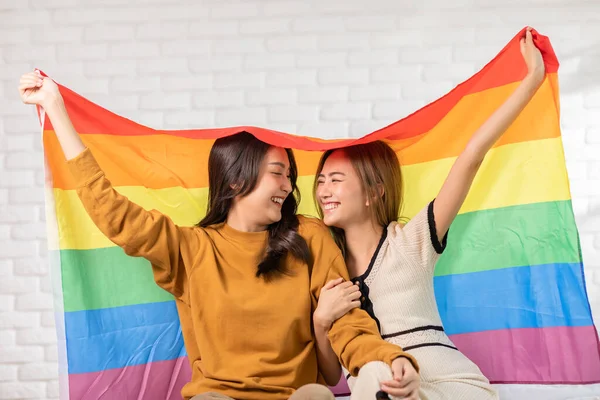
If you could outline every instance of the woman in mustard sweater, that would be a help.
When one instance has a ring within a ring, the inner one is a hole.
[[[216,140],[209,157],[209,205],[205,218],[193,227],[179,227],[169,217],[155,211],[148,211],[117,192],[73,127],[56,83],[33,72],[21,76],[19,90],[23,102],[43,107],[53,126],[77,186],[77,193],[89,215],[99,229],[130,256],[143,257],[151,262],[156,283],[175,297],[192,375],[182,390],[184,399],[246,399],[251,400],[334,399],[317,367],[325,351],[332,351],[316,343],[312,317],[325,282],[339,278],[348,279],[344,260],[327,229],[319,220],[297,216],[297,168],[291,150],[271,146],[258,140],[248,132]],[[382,340],[372,319],[362,310],[356,309],[341,317],[328,329],[327,336],[339,361],[354,375],[367,362],[380,361],[390,367],[408,398],[415,398],[420,384],[416,361],[398,346]],[[375,399],[374,391],[364,399]]]

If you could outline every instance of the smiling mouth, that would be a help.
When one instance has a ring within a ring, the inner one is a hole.
[[[284,201],[284,199],[280,197],[273,197],[272,196],[271,201],[281,207]]]
[[[328,203],[323,205],[323,209],[327,211],[332,211],[338,208],[340,204],[338,203]]]

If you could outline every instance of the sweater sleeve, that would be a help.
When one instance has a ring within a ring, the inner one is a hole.
[[[397,223],[393,223],[393,229],[388,231],[390,238],[390,242],[403,254],[429,270],[433,271],[437,262],[446,248],[448,232],[440,243],[436,228],[433,207],[434,201],[432,201],[426,206],[404,226]]]
[[[373,361],[382,361],[390,365],[395,358],[402,357],[409,359],[418,372],[418,365],[415,359],[398,346],[385,341],[381,337],[375,322],[364,310],[355,308],[333,323],[328,335],[333,349],[343,367],[347,369],[351,375],[356,376],[360,368],[367,363]],[[317,304],[321,288],[329,281],[341,277],[349,281],[349,276],[342,255],[325,226],[323,224],[312,237],[310,243],[311,251],[313,255],[313,265],[311,285],[311,290],[313,298],[313,311]]]
[[[158,285],[180,299],[185,301],[187,297],[187,274],[184,254],[195,254],[188,249],[191,243],[198,240],[192,228],[179,227],[169,217],[154,210],[147,211],[116,191],[101,169],[90,150],[86,148],[82,153],[66,162],[75,180],[77,187],[76,191],[87,213],[98,228],[107,238],[120,247],[130,256],[147,258],[152,265],[155,280]]]

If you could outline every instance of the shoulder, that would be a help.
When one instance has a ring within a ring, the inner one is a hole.
[[[320,218],[302,215],[298,215],[299,223],[298,233],[305,239],[312,252],[331,251],[336,254],[340,251],[334,240],[333,236],[330,230],[323,222]]]
[[[320,218],[310,216],[302,215],[298,215],[299,224],[298,233],[307,239],[315,235],[323,235],[325,234],[330,235],[329,229],[323,222]]]
[[[405,226],[406,225],[397,221],[392,221],[394,222],[389,223],[387,227],[387,232],[388,238],[393,238],[397,235],[401,233]]]
[[[182,227],[179,228],[184,237],[186,237],[190,242],[194,243],[199,246],[205,245],[209,240],[213,241],[215,236],[217,233],[217,229],[215,229],[215,226],[203,227],[196,225]]]
[[[432,203],[429,203],[421,208],[418,213],[405,223],[404,222],[394,221],[388,225],[388,235],[391,241],[399,241],[409,239],[415,239],[415,236],[419,237],[429,232],[429,227],[432,214]]]

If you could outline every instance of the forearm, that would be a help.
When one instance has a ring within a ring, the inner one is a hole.
[[[475,133],[470,140],[460,158],[472,165],[476,167],[481,163],[486,154],[514,121],[532,98],[538,89],[544,78],[544,74],[529,74],[526,77],[507,100],[495,111]]]
[[[62,97],[58,96],[49,101],[47,105],[44,106],[44,109],[51,122],[64,154],[67,160],[73,159],[85,149],[85,146],[74,128],[66,110]]]
[[[66,162],[77,186],[77,193],[84,208],[94,223],[105,236],[114,243],[123,248],[128,255],[146,258],[153,264],[166,270],[171,270],[177,267],[182,261],[180,251],[182,236],[182,230],[167,216],[155,210],[149,211],[133,202],[113,188],[89,149],[85,149],[78,155]]]
[[[533,74],[527,76],[512,94],[474,134],[463,151],[457,159],[451,169],[445,182],[440,190],[434,205],[435,220],[438,239],[442,240],[466,198],[476,175],[487,153],[514,121],[534,95],[543,79],[543,74]]]
[[[334,386],[338,383],[341,376],[341,366],[328,338],[327,335],[329,328],[320,323],[315,320],[315,329],[316,349],[319,368],[326,382],[330,386]]]
[[[354,309],[336,321],[333,325],[328,334],[332,346],[340,361],[352,376],[357,376],[359,370],[362,366],[371,361],[382,361],[391,366],[392,361],[399,357],[405,357],[409,359],[418,372],[419,367],[417,362],[410,354],[406,353],[398,346],[388,342],[382,339],[378,331],[376,323],[364,310]]]

